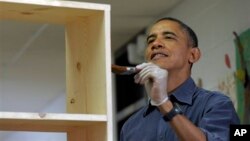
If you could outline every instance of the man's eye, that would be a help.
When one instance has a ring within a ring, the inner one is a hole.
[[[153,42],[155,40],[153,39],[149,39],[148,41],[147,39],[147,44],[149,44]]]
[[[175,39],[171,36],[165,36],[165,39]]]

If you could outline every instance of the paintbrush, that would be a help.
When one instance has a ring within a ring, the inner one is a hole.
[[[128,75],[133,74],[139,71],[134,67],[122,66],[112,64],[112,68],[111,66],[112,70],[112,72],[119,75]]]

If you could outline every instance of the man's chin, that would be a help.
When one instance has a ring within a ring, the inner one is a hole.
[[[165,61],[162,59],[156,59],[148,61],[149,62],[157,65],[162,68],[166,68],[166,61]]]
[[[153,59],[148,62],[150,62],[156,64],[163,64],[167,61],[163,58],[158,58],[160,59]]]

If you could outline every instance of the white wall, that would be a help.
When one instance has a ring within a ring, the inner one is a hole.
[[[0,132],[0,141],[17,141],[21,139],[27,141],[66,141],[67,139],[67,134],[65,133],[44,132]],[[41,112],[52,113],[65,113],[66,109],[65,101],[66,97],[65,98],[66,94],[65,93],[61,93],[63,94],[60,94],[43,108],[41,111]]]
[[[225,78],[226,74],[231,74],[235,69],[235,51],[233,31],[240,33],[250,27],[250,1],[248,0],[187,0],[182,3],[176,7],[169,13],[164,16],[171,16],[179,19],[183,21],[188,25],[197,33],[199,41],[199,46],[202,52],[202,57],[198,63],[194,65],[193,73],[192,75],[195,80],[202,77],[204,88],[217,90],[217,82]],[[230,56],[231,63],[232,69],[227,68],[224,62],[224,56],[226,53]]]
[[[47,25],[34,23],[1,21],[0,24],[0,111],[17,112],[22,112],[65,113],[66,104],[65,91],[66,80],[65,75],[65,43],[64,27],[59,25]],[[0,141],[16,141],[21,139],[28,141],[56,141],[60,140],[61,141],[66,140],[66,133],[46,133],[24,132],[6,132],[0,131]],[[6,28],[8,26],[12,27],[11,28]],[[31,33],[33,33],[31,37]]]

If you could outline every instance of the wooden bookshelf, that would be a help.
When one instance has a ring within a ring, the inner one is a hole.
[[[53,132],[67,132],[67,140],[70,141],[113,141],[113,122],[112,99],[111,76],[110,21],[110,6],[105,4],[100,4],[80,2],[66,1],[36,0],[27,0],[23,1],[17,0],[0,0],[0,17],[1,21],[7,20],[10,21],[23,21],[35,23],[58,24],[65,26],[66,62],[66,75],[67,112],[58,114],[54,113],[26,113],[21,111],[19,112],[0,112],[0,130],[5,131],[30,131]]]

